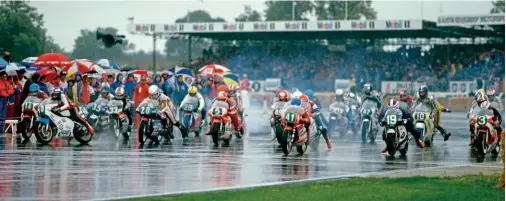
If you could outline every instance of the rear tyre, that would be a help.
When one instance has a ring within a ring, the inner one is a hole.
[[[404,142],[406,143],[405,148],[399,150],[400,154],[403,156],[407,154],[408,149],[409,145],[409,140],[408,142]]]
[[[304,145],[300,145],[296,147],[297,152],[301,155],[304,154],[304,153],[307,149],[307,145],[303,144]]]
[[[275,133],[278,144],[281,145],[283,144],[283,131],[281,126],[280,125],[276,125],[275,128]]]
[[[76,122],[77,129],[74,129],[74,137],[79,143],[84,144],[88,144],[91,140],[93,135],[91,135],[87,128],[83,125],[79,123]]]

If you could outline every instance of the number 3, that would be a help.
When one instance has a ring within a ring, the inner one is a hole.
[[[388,124],[392,124],[390,125],[396,124],[397,121],[396,116],[392,115],[389,115],[387,119],[388,120]]]
[[[487,121],[487,118],[484,116],[479,116],[477,120],[478,120],[478,124],[483,125],[485,125]]]

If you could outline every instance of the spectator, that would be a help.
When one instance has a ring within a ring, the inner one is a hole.
[[[148,90],[150,85],[149,84],[147,76],[142,76],[141,79],[141,83],[139,84],[135,87],[133,95],[134,107],[137,108],[143,100],[149,96]],[[137,127],[139,124],[139,120],[140,118],[138,114],[136,112],[135,117],[135,126]]]
[[[10,51],[6,49],[4,50],[4,54],[3,58],[7,63],[11,63]]]
[[[115,94],[116,87],[117,89],[118,87],[123,85],[123,74],[119,73],[116,73],[114,81],[111,83],[110,87],[112,95],[113,94]]]
[[[152,81],[150,85],[155,85],[163,91],[163,86],[164,82],[161,76],[160,75],[156,75],[154,80]]]
[[[96,77],[91,77],[90,80],[90,85],[93,89],[94,92],[92,96],[91,97],[91,102],[93,102],[99,97],[100,93],[101,86],[99,82],[98,82]]]
[[[0,130],[2,131],[4,130],[4,126],[7,113],[7,110],[8,100],[11,95],[14,94],[14,89],[12,85],[9,82],[7,78],[7,74],[5,71],[1,71],[3,72],[0,72],[0,118]]]
[[[6,119],[13,120],[11,119],[19,118],[19,116],[15,116],[16,110],[15,105],[16,107],[16,98],[20,93],[21,95],[21,88],[17,85],[14,83],[14,79],[13,76],[8,76],[7,80],[9,85],[10,86],[14,89],[14,93],[12,94],[8,97],[7,106],[7,110]],[[8,131],[6,132],[10,132],[12,131]]]
[[[187,94],[188,88],[186,84],[183,80],[183,76],[179,75],[178,77],[177,75],[177,80],[175,86],[172,97],[173,101],[176,106],[177,109],[184,98]]]

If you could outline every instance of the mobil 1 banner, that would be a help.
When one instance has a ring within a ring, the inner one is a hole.
[[[336,79],[334,85],[335,90],[340,89],[344,90],[345,91],[349,91],[350,80],[348,79]]]
[[[252,92],[263,92],[264,84],[265,81],[261,80],[250,80],[248,81],[249,83],[249,88],[250,88]]]
[[[281,86],[281,79],[279,78],[267,78],[264,83],[264,91],[271,92],[277,91],[276,90],[277,88]]]
[[[426,84],[423,82],[417,82],[399,81],[382,81],[381,84],[381,92],[387,94],[398,93],[401,88],[402,88],[406,89],[408,93],[414,93],[420,86]]]
[[[474,81],[450,81],[449,84],[449,88],[450,92],[457,93],[461,93],[468,94],[475,91],[477,89],[476,82]]]

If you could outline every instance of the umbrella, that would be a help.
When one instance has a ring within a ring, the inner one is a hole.
[[[69,60],[65,55],[57,53],[47,53],[38,57],[36,61],[33,64],[33,65],[43,67],[49,67],[51,66],[62,67],[70,64]]]
[[[26,67],[31,67],[38,58],[39,57],[28,57],[21,61],[21,64]]]
[[[148,75],[148,71],[146,70],[132,70],[127,72],[129,73],[127,74],[142,75]]]
[[[23,70],[27,68],[17,63],[11,63],[6,66],[5,70],[8,75],[17,75],[19,70]]]
[[[235,74],[227,72],[223,74],[223,81],[227,86],[236,85],[238,86],[239,84],[239,77]]]
[[[105,70],[101,67],[100,66],[93,63],[92,61],[84,59],[77,59],[73,61],[70,64],[63,67],[62,71],[71,72],[87,73],[94,72],[101,73],[105,73]]]
[[[183,81],[187,86],[191,86],[191,85],[195,79],[195,78],[189,68],[181,67],[175,66],[177,67],[175,67],[168,69],[169,78],[167,79],[171,82],[169,83],[176,83],[176,80],[178,76],[182,76],[183,77]]]
[[[9,63],[2,58],[0,58],[0,68],[2,68],[2,69],[6,67],[8,64]]]
[[[200,69],[199,70],[199,74],[203,75],[216,74],[223,74],[225,72],[230,72],[230,69],[227,68],[223,66],[214,64],[210,64],[205,66]]]
[[[44,76],[46,77],[46,81],[48,82],[53,80],[54,78],[58,76],[57,70],[56,72],[55,70],[48,68],[44,68],[46,69],[39,70],[38,73],[41,77]]]
[[[115,62],[111,61],[113,60],[105,59],[98,59],[94,61],[94,63],[104,68],[105,69],[113,69],[120,70],[119,64],[118,66]]]

